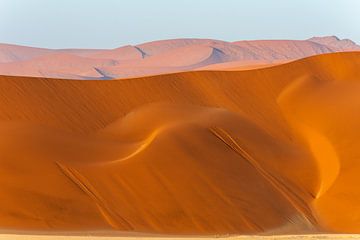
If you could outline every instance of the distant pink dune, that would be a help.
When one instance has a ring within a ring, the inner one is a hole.
[[[334,36],[327,37],[314,37],[307,40],[264,40],[229,42],[207,39],[179,39],[155,41],[134,46],[129,45],[113,49],[48,49],[4,44],[0,44],[0,75],[26,76],[39,77],[73,79],[108,79],[127,78],[196,70],[242,70],[267,67],[310,56],[328,53],[348,51],[360,51],[360,46],[347,39],[342,40]]]

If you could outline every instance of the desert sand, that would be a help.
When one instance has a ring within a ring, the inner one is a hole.
[[[360,170],[358,141],[360,135],[357,118],[359,106],[360,52],[346,52],[320,55],[270,67],[243,71],[193,71],[146,77],[106,81],[86,81],[6,76],[0,78],[0,228],[11,231],[86,231],[90,230],[140,232],[159,234],[194,234],[198,235],[249,234],[354,233],[360,233],[360,191],[356,184],[360,181]]]
[[[152,240],[214,240],[218,239],[233,240],[241,240],[245,239],[258,240],[296,240],[316,240],[320,239],[329,240],[341,240],[356,239],[360,239],[360,235],[335,235],[337,234],[330,235],[326,235],[323,234],[319,235],[293,235],[271,236],[240,236],[226,237],[222,236],[206,237],[178,237],[174,236],[170,237],[117,237],[95,236],[55,236],[33,235],[0,235],[0,240],[68,240],[66,239],[75,240],[131,240],[135,239]]]
[[[315,55],[347,51],[360,51],[360,46],[348,39],[340,39],[334,36],[328,37],[316,37],[306,40],[263,40],[230,42],[208,39],[178,39],[155,41],[137,45],[129,45],[111,49],[46,49],[4,44],[0,44],[0,75],[25,76],[53,78],[89,80],[98,79],[110,79],[129,78],[198,70],[242,70],[266,67]]]

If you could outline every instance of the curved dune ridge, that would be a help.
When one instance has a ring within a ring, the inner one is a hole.
[[[174,234],[214,234],[233,233],[242,234],[267,233],[334,232],[359,233],[360,217],[360,191],[356,184],[360,181],[358,110],[360,106],[359,92],[360,88],[360,53],[350,52],[320,55],[272,67],[242,71],[197,71],[111,81],[68,81],[53,79],[2,76],[0,80],[0,216],[0,227],[4,229],[60,231],[111,230]]]

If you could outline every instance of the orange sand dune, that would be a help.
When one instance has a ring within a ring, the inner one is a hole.
[[[3,229],[22,230],[116,230],[155,233],[192,234],[220,234],[229,233],[248,234],[268,232],[274,233],[327,232],[359,233],[360,217],[360,194],[356,184],[360,180],[358,154],[358,125],[357,117],[360,101],[358,97],[360,73],[360,53],[350,52],[321,55],[268,68],[245,71],[198,71],[112,81],[81,81],[3,76],[0,80],[0,193],[0,225]]]

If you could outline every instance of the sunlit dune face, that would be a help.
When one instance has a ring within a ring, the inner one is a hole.
[[[358,98],[360,57],[358,53],[343,53],[318,56],[267,68],[244,71],[197,71],[114,81],[68,81],[60,79],[51,79],[1,76],[0,87],[0,194],[0,226],[10,229],[31,230],[72,230],[77,231],[93,229],[161,233],[193,234],[286,232],[291,233],[324,231],[329,232],[358,232],[360,210],[358,206],[360,193],[356,185],[359,181],[358,119],[360,102]]]
[[[357,204],[360,200],[360,191],[357,186],[360,179],[358,172],[360,169],[360,150],[359,146],[360,126],[359,120],[360,114],[360,82],[356,79],[339,79],[331,81],[322,81],[313,77],[307,77],[298,80],[294,85],[289,87],[288,91],[281,96],[280,101],[283,107],[287,113],[287,117],[296,130],[300,133],[307,143],[309,148],[318,164],[319,174],[321,180],[312,205],[320,220],[326,226],[338,231],[356,232],[360,223],[360,209]]]
[[[9,227],[21,224],[21,217],[11,214],[11,212],[25,214],[30,218],[28,223],[24,223],[23,229],[51,229],[52,223],[63,229],[85,229],[97,226],[107,229],[134,231],[155,231],[161,233],[235,233],[239,232],[252,233],[264,231],[286,223],[285,215],[305,230],[311,223],[312,216],[305,205],[294,196],[292,191],[285,187],[274,174],[269,158],[278,161],[293,157],[291,150],[284,149],[283,142],[279,142],[244,116],[222,109],[179,104],[147,104],[95,134],[85,137],[30,124],[1,124],[0,134],[8,140],[0,142],[1,169],[3,173],[0,180],[5,197],[0,200],[4,207],[10,212],[7,218],[1,218],[0,223]],[[30,191],[31,201],[25,202],[21,200],[15,201],[17,195],[25,191]],[[48,197],[37,195],[32,196],[32,191],[48,193]],[[14,183],[17,187],[8,194],[6,193]],[[263,145],[260,154],[253,151],[259,148],[259,144]],[[36,219],[37,214],[49,220]],[[76,214],[79,218],[71,219],[72,214]],[[43,182],[43,175],[47,176],[47,182]],[[263,212],[267,212],[267,218],[262,217]],[[282,206],[281,210],[276,209],[278,204]],[[61,209],[53,206],[62,206],[66,211]],[[15,151],[19,147],[23,151]],[[24,139],[31,140],[30,144]]]

